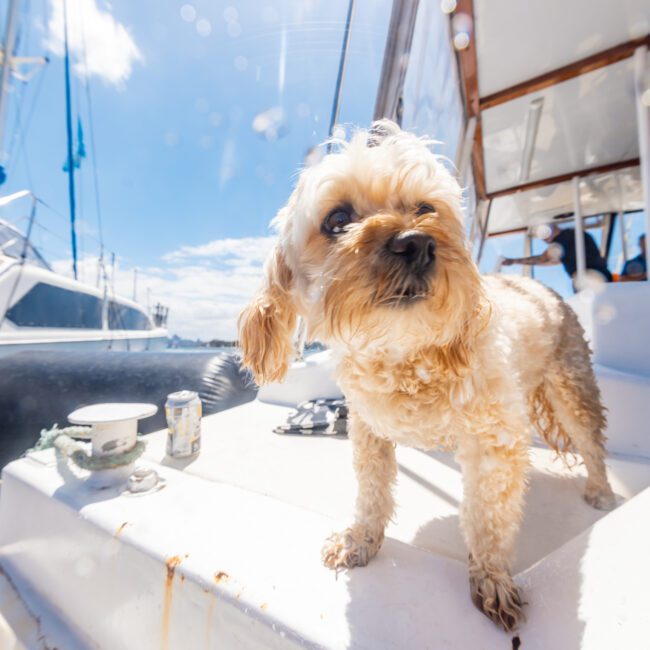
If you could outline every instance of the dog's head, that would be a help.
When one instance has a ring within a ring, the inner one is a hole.
[[[320,163],[303,171],[287,206],[275,218],[280,240],[267,267],[264,288],[240,317],[240,336],[244,365],[251,368],[258,382],[280,379],[286,371],[293,349],[291,341],[298,313],[306,320],[309,336],[333,346],[368,352],[387,350],[404,355],[431,345],[447,351],[462,365],[468,325],[478,306],[481,291],[478,272],[468,251],[460,209],[461,191],[458,183],[423,140],[400,130],[393,122],[380,121],[369,131],[358,131],[348,143],[342,143],[340,152],[327,155]]]

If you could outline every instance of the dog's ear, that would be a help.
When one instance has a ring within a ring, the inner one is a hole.
[[[293,276],[280,247],[276,246],[266,266],[266,275],[263,287],[248,307],[243,310],[239,318],[239,343],[243,353],[241,364],[251,370],[258,385],[283,379],[294,354],[293,337],[296,325],[296,312],[290,292],[293,282]]]

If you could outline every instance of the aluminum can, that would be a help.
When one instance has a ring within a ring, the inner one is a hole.
[[[178,458],[195,456],[200,452],[201,438],[202,403],[197,393],[193,391],[183,390],[168,395],[165,407],[168,430],[167,444],[166,451],[168,456]]]

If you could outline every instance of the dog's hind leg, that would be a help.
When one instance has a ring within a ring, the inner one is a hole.
[[[523,617],[523,601],[510,574],[510,564],[515,539],[521,519],[527,472],[529,466],[527,426],[524,419],[506,415],[493,417],[485,407],[484,422],[477,424],[477,429],[461,439],[456,457],[461,466],[463,475],[464,497],[460,512],[461,526],[470,554],[469,564],[470,592],[474,604],[493,621],[508,631],[515,629]]]
[[[595,508],[606,510],[616,507],[616,499],[607,478],[605,462],[606,455],[604,430],[606,426],[606,418],[597,383],[588,357],[582,358],[565,359],[550,367],[543,387],[553,412],[559,434],[555,439],[546,438],[550,445],[560,452],[573,448],[583,459],[588,474],[584,495],[585,500]]]
[[[543,382],[537,392],[537,415],[554,426],[540,427],[539,417],[536,423],[550,446],[560,453],[575,450],[583,459],[588,475],[584,497],[589,504],[598,509],[612,509],[616,504],[616,499],[607,478],[605,462],[605,437],[606,421],[605,412],[591,362],[591,354],[582,328],[574,311],[563,302],[563,329],[554,359],[548,364]],[[533,408],[533,420],[535,420],[535,408]]]
[[[343,532],[333,534],[326,542],[322,550],[322,560],[326,567],[334,569],[364,566],[376,555],[383,541],[385,528],[393,513],[394,501],[392,491],[397,473],[394,443],[374,435],[367,424],[351,410],[349,419],[350,427],[349,436],[353,446],[354,466],[358,484],[355,519],[354,524]]]

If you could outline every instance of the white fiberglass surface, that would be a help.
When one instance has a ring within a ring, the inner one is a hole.
[[[228,484],[167,467],[157,468],[167,481],[165,489],[134,499],[113,489],[97,493],[88,490],[81,476],[56,464],[51,451],[14,463],[7,471],[3,488],[1,540],[7,552],[2,564],[40,619],[42,633],[53,646],[50,632],[57,623],[86,644],[81,647],[124,648],[314,648],[380,649],[442,647],[500,650],[511,645],[511,639],[474,608],[469,597],[465,563],[396,539],[391,531],[377,557],[366,567],[336,574],[321,565],[319,551],[323,539],[341,522],[252,489],[239,489]],[[542,560],[515,576],[527,599],[527,620],[517,632],[527,649],[572,648],[599,650],[617,647],[612,638],[632,648],[649,633],[643,597],[648,574],[647,530],[636,530],[650,498],[647,489],[587,529],[571,533],[572,539],[544,552]],[[525,518],[528,534],[542,540],[563,527],[552,510],[570,507],[552,499],[529,502],[538,527]],[[307,482],[292,484],[294,493],[307,492],[316,480],[337,491],[336,475],[327,461],[319,474],[313,471]],[[433,479],[447,500],[456,496],[452,482]],[[450,537],[445,541],[460,554],[463,543]],[[294,439],[295,444],[311,445],[318,439]],[[562,498],[572,504],[571,483]],[[621,484],[614,469],[611,476],[618,491]],[[453,514],[438,529],[453,526]],[[62,643],[56,647],[77,648],[77,644]],[[631,472],[622,472],[629,488]],[[342,441],[326,440],[334,448]],[[439,512],[427,512],[429,522]]]
[[[477,48],[479,93],[483,97],[633,39],[647,35],[650,31],[650,16],[646,0],[559,0],[524,2],[516,0],[474,0],[474,7]]]
[[[349,523],[353,515],[356,486],[352,465],[352,451],[348,440],[338,437],[282,435],[272,433],[273,427],[284,422],[290,409],[256,401],[204,419],[202,451],[199,457],[190,461],[165,458],[165,431],[149,435],[146,458],[221,483],[231,484],[331,518],[341,524]],[[434,453],[398,447],[397,509],[394,522],[389,525],[387,535],[432,553],[462,561],[466,561],[466,550],[459,527],[458,510],[462,497],[462,480],[460,471],[450,454]],[[607,514],[587,506],[581,496],[586,474],[580,464],[571,469],[555,458],[551,450],[534,448],[531,452],[532,469],[524,521],[517,545],[516,572],[525,569],[574,537]],[[650,463],[609,459],[609,470],[613,487],[622,502],[650,485]]]
[[[638,158],[638,137],[635,117],[633,59],[631,58],[531,94],[520,97],[482,112],[483,140],[487,192],[493,192],[515,186],[522,180],[526,182],[549,178],[573,171]],[[520,180],[524,147],[527,131],[527,118],[532,102],[543,101],[539,126],[534,144],[529,174]]]

